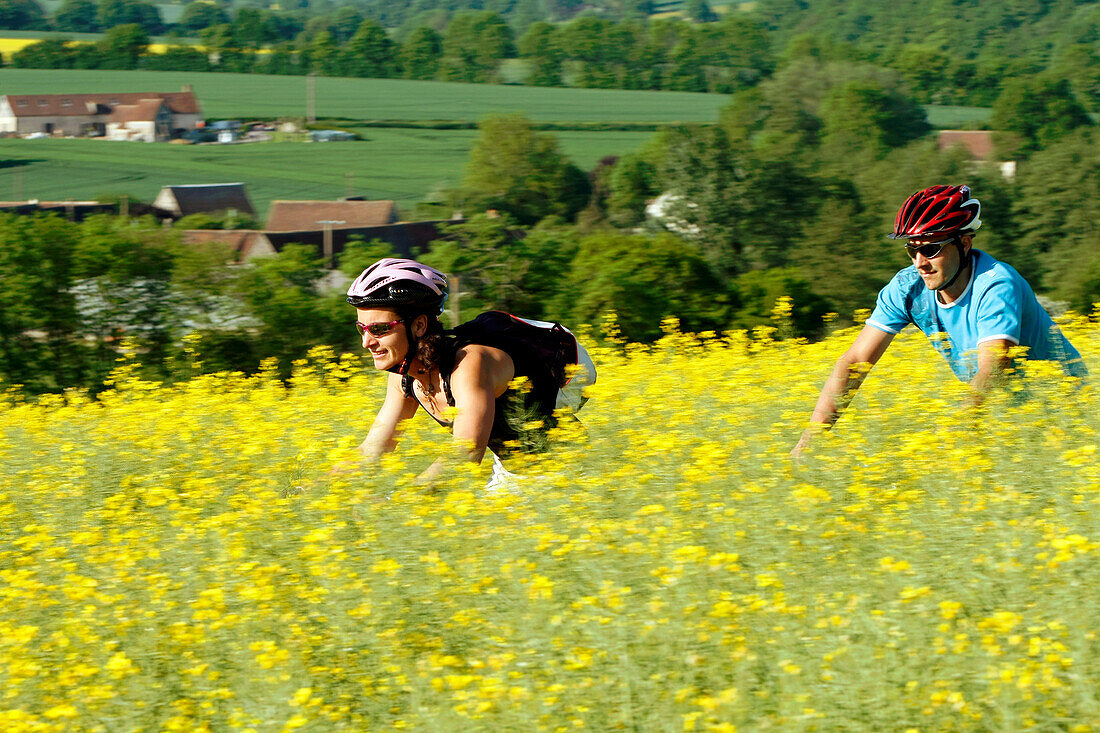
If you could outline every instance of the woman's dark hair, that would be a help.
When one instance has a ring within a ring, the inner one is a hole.
[[[426,369],[444,365],[449,359],[453,359],[453,348],[449,337],[441,322],[434,314],[421,311],[412,311],[399,314],[408,324],[411,332],[413,322],[421,315],[425,315],[427,319],[427,329],[424,335],[418,338],[416,344],[416,357]]]

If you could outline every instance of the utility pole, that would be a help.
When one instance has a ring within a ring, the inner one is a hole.
[[[316,122],[315,101],[315,95],[316,73],[311,70],[306,76],[306,116],[307,124],[312,124]]]
[[[333,269],[334,250],[333,243],[333,226],[345,224],[345,220],[318,220],[317,223],[323,225],[323,266],[327,269]]]
[[[460,298],[461,294],[460,287],[460,277],[457,275],[453,275],[448,279],[449,291],[448,300],[450,307],[446,310],[451,314],[452,320],[452,327],[457,326],[460,322]]]

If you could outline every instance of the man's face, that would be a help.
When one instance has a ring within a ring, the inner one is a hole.
[[[359,308],[357,312],[358,329],[362,331],[362,347],[370,352],[376,369],[387,370],[400,366],[404,359],[409,346],[407,332],[403,322],[397,312],[389,309],[365,309]]]
[[[907,250],[926,287],[932,290],[940,290],[957,273],[960,262],[959,248],[955,244],[954,237],[944,237],[944,234],[910,239],[907,244]],[[970,237],[965,235],[962,239],[964,253],[970,251]],[[934,250],[942,243],[938,252],[931,256],[926,254],[930,250]]]

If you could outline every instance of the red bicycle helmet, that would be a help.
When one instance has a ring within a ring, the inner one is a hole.
[[[898,212],[893,233],[887,236],[893,239],[903,239],[934,234],[957,234],[976,231],[981,225],[980,214],[980,202],[972,197],[969,187],[964,185],[936,185],[914,193],[904,203]]]

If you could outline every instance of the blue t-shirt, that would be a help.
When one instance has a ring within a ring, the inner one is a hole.
[[[1027,358],[1060,362],[1064,371],[1072,376],[1085,377],[1087,372],[1079,353],[1065,337],[1038,302],[1030,286],[1012,267],[979,250],[973,250],[973,270],[964,294],[950,304],[941,304],[936,292],[928,289],[914,266],[903,269],[880,291],[875,309],[866,324],[895,335],[910,322],[929,337],[936,349],[945,357],[956,376],[963,381],[971,381],[978,371],[977,349],[981,343],[1002,339],[1027,348]]]

